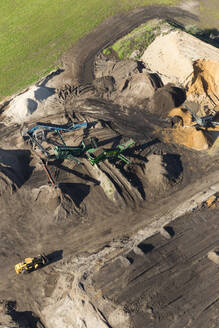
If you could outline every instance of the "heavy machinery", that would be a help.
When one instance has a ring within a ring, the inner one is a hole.
[[[80,161],[76,158],[74,157],[79,157],[85,155],[90,163],[93,165],[97,164],[102,161],[103,161],[108,158],[117,158],[122,160],[129,165],[130,161],[121,153],[124,151],[135,143],[132,139],[129,140],[125,143],[117,146],[116,148],[112,149],[105,149],[98,147],[98,144],[95,138],[91,138],[90,142],[86,143],[84,139],[78,147],[70,146],[56,146],[54,149],[54,154],[57,160],[58,159],[70,159],[74,160],[77,164],[80,164]]]
[[[29,273],[40,268],[48,263],[48,258],[43,254],[42,254],[32,258],[25,258],[24,261],[19,263],[15,265],[15,270],[17,274]]]
[[[48,132],[52,132],[56,133],[59,137],[61,141],[62,144],[65,145],[65,142],[63,138],[61,133],[64,132],[68,132],[80,129],[81,128],[87,128],[87,122],[75,123],[71,123],[63,125],[59,125],[48,123],[44,123],[38,122],[31,128],[27,128],[24,126],[21,131],[21,134],[24,140],[29,143],[33,146],[35,145],[47,156],[49,156],[49,152],[41,145],[42,141],[46,141],[46,135]]]
[[[55,132],[59,135],[62,132],[68,132],[82,128],[87,128],[87,122],[75,123],[70,123],[62,125],[60,125],[48,123],[37,122],[36,125],[29,129],[27,129],[23,128],[21,132],[22,136],[24,137],[27,135],[34,135],[34,133],[38,130],[42,131],[45,133],[46,131]]]
[[[86,154],[88,159],[92,166],[93,165],[97,164],[102,161],[103,161],[108,158],[115,158],[120,159],[126,163],[126,164],[130,164],[131,162],[121,153],[124,151],[135,143],[133,139],[129,139],[127,142],[117,146],[116,148],[112,149],[100,149],[94,148],[96,149],[91,149],[87,150]]]
[[[89,141],[82,140],[82,141],[79,146],[68,146],[64,145],[62,146],[58,145],[53,149],[55,158],[58,159],[71,159],[75,161],[78,165],[82,163],[75,157],[79,157],[82,156],[88,151],[94,151],[98,146],[96,140],[96,138],[91,137]]]
[[[172,126],[185,126],[183,127],[191,126],[195,127],[197,129],[210,128],[214,129],[218,127],[219,127],[219,120],[218,122],[215,116],[217,115],[209,115],[201,117],[197,116],[187,105],[184,105],[184,108],[180,109],[181,108],[175,109],[168,115],[172,117]],[[190,115],[192,122],[190,122],[189,115]],[[174,113],[176,114],[176,110],[178,111],[176,116]],[[189,121],[189,126],[188,124]]]
[[[194,120],[195,124],[194,124],[196,128],[202,127],[207,128],[211,127],[212,128],[216,128],[214,127],[219,126],[219,122],[218,121],[214,121],[215,115],[209,115],[201,117],[199,117],[193,113],[193,112],[188,106],[184,106],[186,110],[188,110],[191,114]]]

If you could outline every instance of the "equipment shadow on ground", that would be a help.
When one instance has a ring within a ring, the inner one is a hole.
[[[46,266],[59,261],[63,258],[63,250],[55,250],[57,251],[53,251],[52,253],[47,254],[48,262],[48,264]]]

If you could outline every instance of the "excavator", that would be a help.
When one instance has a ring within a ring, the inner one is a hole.
[[[15,268],[16,274],[22,274],[29,273],[38,269],[44,266],[48,263],[48,259],[45,254],[42,254],[35,257],[33,257],[25,258],[24,261],[19,263],[15,265]]]

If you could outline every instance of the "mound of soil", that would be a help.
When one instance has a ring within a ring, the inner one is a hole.
[[[138,65],[138,63],[134,61],[130,60],[125,61],[111,60],[107,60],[107,58],[103,56],[104,57],[98,58],[97,59],[95,65],[95,77],[98,78],[105,76],[111,76],[115,79],[116,83],[118,83],[122,80],[130,76],[132,74],[130,73],[135,73],[139,72]]]
[[[34,85],[24,92],[20,94],[13,98],[9,105],[7,110],[4,113],[5,121],[11,121],[19,123],[26,121],[36,115],[39,111],[43,110],[44,104],[46,100],[55,94],[55,88],[50,88],[43,86]]]
[[[202,60],[198,60],[194,62],[193,67],[194,71],[193,72],[192,80],[188,86],[187,97],[188,100],[198,102],[201,106],[202,110],[206,105],[211,109],[215,109],[215,106],[219,105],[219,58],[218,61]],[[202,113],[205,114],[204,110]]]
[[[171,82],[177,85],[186,85],[187,81],[191,79],[193,72],[193,61],[203,58],[214,61],[219,61],[219,50],[216,48],[198,39],[191,35],[180,30],[177,30],[165,35],[158,36],[146,50],[141,59],[153,72],[157,72],[161,77],[164,84]]]
[[[219,265],[219,250],[215,250],[217,251],[210,251],[208,254],[208,258],[213,262],[218,265]]]
[[[60,205],[61,201],[61,192],[59,188],[54,188],[50,186],[46,185],[43,186],[32,190],[32,194],[34,198],[34,200],[41,204],[42,206],[46,207],[50,210],[53,211]]]
[[[0,300],[0,328],[24,328],[37,327],[42,328],[44,327],[38,318],[31,311],[27,311],[21,312],[16,309],[17,306],[15,301]]]
[[[177,107],[179,108],[174,108],[169,112],[168,116],[173,118],[174,117],[182,118],[182,122],[181,125],[186,126],[190,126],[194,125],[192,114],[186,109],[182,108]]]
[[[148,161],[146,165],[146,179],[148,184],[155,189],[159,190],[162,189],[166,189],[169,183],[169,181],[167,177],[167,173],[165,168],[163,164],[163,159],[161,155],[157,155],[153,154],[149,155],[147,159]]]
[[[207,150],[212,145],[212,141],[207,131],[200,130],[196,130],[196,128],[192,127],[179,127],[175,129],[167,129],[162,132],[163,134],[164,141],[171,143],[176,143],[199,151],[203,150]]]
[[[179,155],[171,154],[160,155],[158,154],[150,154],[147,158],[145,173],[145,177],[147,188],[148,195],[150,195],[152,190],[154,194],[156,193],[160,195],[163,192],[168,189],[174,184],[178,182],[182,177],[182,173],[183,169]]]
[[[74,216],[83,216],[85,213],[85,208],[83,204],[80,206],[76,203],[68,193],[61,188],[57,187],[53,187],[48,185],[44,185],[39,188],[32,189],[32,195],[33,199],[37,204],[45,209],[50,215],[52,222],[61,222],[72,218],[72,214]]]
[[[107,92],[111,93],[114,89],[115,79],[114,80],[113,76],[103,76],[105,77],[96,78],[93,82],[93,84],[96,90],[103,93],[106,92]]]
[[[118,91],[114,99],[114,102],[129,107],[140,106],[144,108],[145,106],[145,100],[151,98],[154,94],[157,89],[162,86],[162,83],[157,79],[155,75],[146,73],[139,73],[137,74],[133,74],[130,78],[122,80],[118,86]]]
[[[169,84],[167,84],[167,85],[163,87],[156,90],[153,97],[151,98],[150,102],[149,109],[153,114],[157,114],[161,117],[167,117],[170,111],[170,110],[183,104],[186,98],[186,94],[184,90],[173,85]]]

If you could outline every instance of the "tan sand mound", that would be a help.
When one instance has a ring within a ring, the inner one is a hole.
[[[173,129],[171,130],[167,129],[163,131],[164,141],[177,143],[196,150],[205,150],[214,145],[216,148],[216,143],[218,132],[213,128],[198,130],[194,127],[196,123],[192,115],[187,109],[183,108],[174,108],[169,112],[168,116],[172,118]],[[217,116],[216,114],[214,120],[217,120]]]
[[[158,36],[146,50],[141,59],[153,72],[157,72],[160,76],[164,84],[169,83],[174,83],[177,85],[181,85],[185,86],[192,76],[193,72],[193,62],[203,58],[212,61],[219,61],[219,50],[216,48],[183,31],[177,30],[165,35]]]
[[[182,119],[180,124],[184,126],[190,126],[194,125],[192,114],[186,109],[178,107],[177,108],[173,108],[169,113],[168,116],[174,118],[172,117],[177,117]]]
[[[211,139],[206,131],[201,130],[197,130],[193,127],[177,127],[179,128],[171,129],[167,129],[162,132],[164,141],[170,143],[175,143],[183,145],[189,148],[191,148],[199,151],[203,150],[207,150],[212,144],[212,143]]]
[[[216,251],[210,251],[208,254],[208,256],[209,260],[213,261],[215,264],[219,265],[219,250],[214,250]]]
[[[207,106],[212,109],[219,105],[219,61],[212,61],[204,59],[202,60],[198,60],[194,62],[193,67],[194,70],[192,80],[188,86],[187,97],[188,100],[198,102],[202,107]]]

